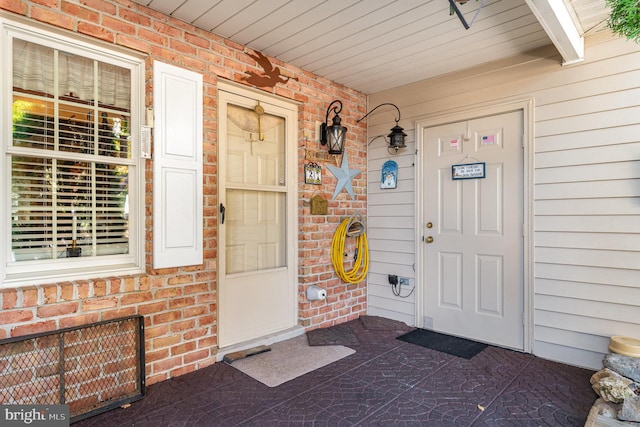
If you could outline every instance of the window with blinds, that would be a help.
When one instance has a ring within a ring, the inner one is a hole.
[[[41,266],[43,271],[64,269],[64,271],[106,264],[100,260],[113,259],[105,263],[114,267],[135,264],[138,257],[132,226],[139,225],[130,215],[131,197],[137,193],[134,186],[139,184],[139,161],[132,149],[132,97],[136,67],[114,64],[110,57],[101,58],[92,50],[84,57],[76,46],[66,51],[64,42],[58,45],[54,42],[41,44],[28,38],[12,37],[11,134],[10,143],[6,144],[7,164],[10,169],[10,188],[4,188],[10,193],[9,222],[11,244],[5,266],[10,274],[13,267],[17,273],[35,272],[34,266]]]

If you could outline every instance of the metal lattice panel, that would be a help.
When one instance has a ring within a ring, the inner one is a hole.
[[[79,327],[9,339],[0,341],[0,404],[68,404],[72,422],[142,398],[145,393],[144,358],[144,324],[142,316],[133,316]]]

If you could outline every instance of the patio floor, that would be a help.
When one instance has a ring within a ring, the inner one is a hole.
[[[394,425],[454,426],[583,426],[589,411],[596,398],[589,381],[592,371],[549,361],[531,355],[490,346],[470,360],[460,358],[395,339],[411,329],[402,323],[375,317],[368,317],[369,322],[358,319],[339,326],[352,329],[360,344],[350,345],[357,353],[273,388],[268,387],[223,362],[217,363],[207,368],[148,387],[146,397],[125,409],[117,409],[77,422],[73,427],[98,426],[281,426],[285,425],[342,426]]]

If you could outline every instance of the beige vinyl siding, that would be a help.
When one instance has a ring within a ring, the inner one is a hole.
[[[409,292],[415,286],[415,272],[414,268],[415,258],[415,201],[414,156],[415,148],[413,132],[408,132],[407,147],[397,155],[388,154],[384,138],[373,139],[369,145],[368,158],[368,229],[367,234],[370,251],[370,261],[368,279],[368,314],[398,320],[411,325],[415,325],[415,292]],[[398,165],[397,189],[380,189],[382,165],[389,160],[394,160]],[[401,294],[404,298],[394,296],[388,280],[388,274],[409,278],[411,286],[402,288]],[[395,123],[390,117],[388,125],[372,135],[382,134],[387,135]],[[391,107],[382,107],[389,118],[389,109],[394,115],[397,111]]]
[[[531,351],[539,356],[571,364],[599,369],[611,335],[628,335],[640,338],[640,46],[601,32],[586,40],[585,62],[570,66],[561,66],[560,55],[550,46],[516,57],[428,80],[370,96],[370,105],[394,101],[402,111],[402,126],[411,129],[417,119],[442,115],[510,101],[532,98],[534,102],[534,129],[532,203],[533,259],[533,271],[530,296],[532,300]],[[383,313],[397,297],[374,286],[370,288],[369,312]],[[369,216],[380,217],[385,203],[378,198],[369,208]],[[386,257],[385,243],[375,241],[371,249],[380,260]],[[380,131],[384,117],[374,116],[369,122],[370,134]],[[369,167],[373,172],[383,160],[378,156],[370,156]],[[393,272],[381,269],[388,266],[378,265],[374,273],[381,276]],[[414,314],[415,306],[406,304],[406,318]],[[376,234],[376,229],[370,226],[369,233]]]

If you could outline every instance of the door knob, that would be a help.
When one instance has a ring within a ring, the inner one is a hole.
[[[432,222],[427,222],[426,225],[426,227],[430,229],[430,228],[434,227],[433,226]]]
[[[432,243],[434,240],[432,236],[427,236],[425,240],[427,244],[428,243]]]

